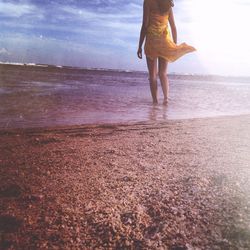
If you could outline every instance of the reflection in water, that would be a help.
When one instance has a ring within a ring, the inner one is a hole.
[[[163,121],[167,120],[167,111],[169,104],[167,105],[163,105],[157,104],[159,105],[154,105],[152,104],[148,109],[148,120],[151,121]]]
[[[17,66],[0,66],[5,68],[0,73],[0,128],[19,127],[37,127],[63,125],[110,123],[150,121],[165,121],[169,119],[177,119],[239,114],[250,114],[250,83],[220,82],[197,80],[170,78],[170,103],[166,106],[159,104],[154,107],[151,103],[151,97],[147,78],[147,74],[138,72],[121,72],[75,69],[64,69]],[[164,101],[160,90],[159,102]]]

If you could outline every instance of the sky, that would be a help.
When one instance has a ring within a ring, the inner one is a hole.
[[[0,0],[0,62],[39,63],[85,67],[108,68],[147,71],[145,59],[139,60],[136,55],[142,16],[142,8],[143,0],[30,0]],[[178,43],[185,42],[195,47],[197,52],[186,55],[177,61],[169,65],[169,71],[179,73],[204,74],[237,75],[250,76],[249,46],[250,42],[250,35],[248,30],[250,7],[250,0],[176,0],[174,10],[175,20],[178,32]]]

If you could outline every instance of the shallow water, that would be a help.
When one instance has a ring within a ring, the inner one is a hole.
[[[208,79],[203,77],[175,76],[170,76],[170,102],[168,106],[161,105],[162,96],[159,83],[159,98],[160,104],[156,106],[152,105],[148,82],[146,73],[136,72],[127,72],[92,70],[68,68],[21,66],[0,65],[0,128],[9,128],[39,127],[61,125],[93,124],[150,121],[163,121],[171,119],[176,119],[219,116],[224,115],[250,114],[250,81],[238,79]]]

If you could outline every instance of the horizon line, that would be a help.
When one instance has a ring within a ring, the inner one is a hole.
[[[65,68],[71,68],[89,70],[112,71],[132,73],[133,72],[148,73],[147,71],[141,70],[126,69],[116,68],[112,68],[94,67],[90,67],[82,66],[84,67],[79,66],[65,65],[60,65],[41,63],[35,63],[11,62],[6,62],[0,61],[0,65],[5,65],[22,66],[46,67]],[[250,75],[228,75],[212,74],[192,73],[188,73],[180,72],[182,73],[175,72],[171,72],[167,74],[169,75],[173,75],[188,76],[198,76],[215,77],[234,78],[250,78]]]

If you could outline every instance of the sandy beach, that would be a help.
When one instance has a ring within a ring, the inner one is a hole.
[[[0,249],[169,249],[173,250],[194,249],[250,249],[250,128],[250,116],[226,117],[182,120],[176,121],[113,125],[56,127],[44,129],[12,129],[0,131]]]

